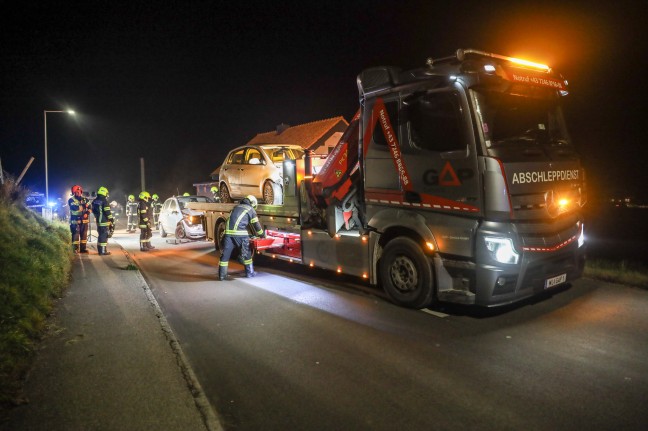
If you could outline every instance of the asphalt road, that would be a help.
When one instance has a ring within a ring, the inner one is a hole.
[[[151,253],[139,253],[137,235],[118,234],[115,239],[131,252],[150,285],[204,390],[228,430],[440,430],[447,429],[500,430],[645,430],[648,423],[648,291],[583,279],[549,297],[489,313],[460,307],[440,307],[425,311],[408,310],[390,304],[376,290],[350,279],[272,261],[257,266],[258,278],[217,282],[217,258],[211,243],[202,242],[173,245],[154,235],[153,244],[159,248]],[[243,272],[239,265],[230,263],[230,273]]]

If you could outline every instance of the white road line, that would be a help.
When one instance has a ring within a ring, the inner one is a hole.
[[[444,318],[450,316],[447,314],[443,313],[427,309],[423,309],[419,310],[425,313],[430,314],[437,317]]]

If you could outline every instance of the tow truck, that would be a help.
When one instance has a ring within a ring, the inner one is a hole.
[[[511,303],[554,289],[582,276],[586,252],[582,207],[587,202],[585,171],[569,137],[561,108],[561,101],[568,93],[568,82],[548,65],[472,49],[459,49],[451,56],[427,59],[423,67],[405,71],[390,65],[363,70],[357,77],[360,107],[334,150],[327,156],[317,173],[313,173],[313,156],[307,152],[305,159],[284,163],[283,205],[259,205],[256,212],[268,238],[254,241],[257,253],[363,278],[373,285],[380,285],[395,304],[411,308],[425,308],[437,301],[492,307]],[[219,250],[231,204],[191,204],[192,208],[205,211],[206,233]]]

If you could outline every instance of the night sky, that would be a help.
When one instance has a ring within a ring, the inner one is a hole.
[[[295,125],[341,115],[349,120],[357,109],[356,76],[363,68],[385,64],[408,68],[423,66],[427,57],[445,57],[459,48],[471,48],[526,58],[551,65],[569,80],[571,93],[564,104],[572,138],[582,153],[592,198],[617,193],[648,198],[648,142],[645,123],[648,119],[648,30],[648,1],[608,2],[488,1],[310,1],[293,2],[121,1],[0,1],[0,158],[5,171],[17,177],[32,155],[36,159],[22,182],[32,190],[45,192],[43,110],[74,109],[78,115],[47,113],[49,185],[50,198],[67,196],[71,184],[81,184],[87,191],[107,186],[113,199],[140,192],[140,156],[146,160],[146,189],[165,198],[177,192],[193,192],[192,183],[209,181],[209,173],[220,165],[227,151],[282,123]]]

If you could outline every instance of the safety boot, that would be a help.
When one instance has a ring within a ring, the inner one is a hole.
[[[218,277],[219,275],[219,281],[228,281],[233,279],[231,277],[227,275],[228,268],[223,266],[219,266],[219,272]]]
[[[146,246],[144,242],[140,243],[140,251],[145,252],[147,252],[149,250]]]
[[[101,255],[109,255],[112,253],[108,251],[107,252],[107,247],[105,246],[98,246],[98,254]]]
[[[245,272],[246,278],[252,278],[257,274],[254,270],[253,268],[253,264],[246,264],[245,267]]]
[[[150,243],[152,242],[147,242],[146,245],[147,248],[150,249],[154,249],[157,247],[155,247]]]

